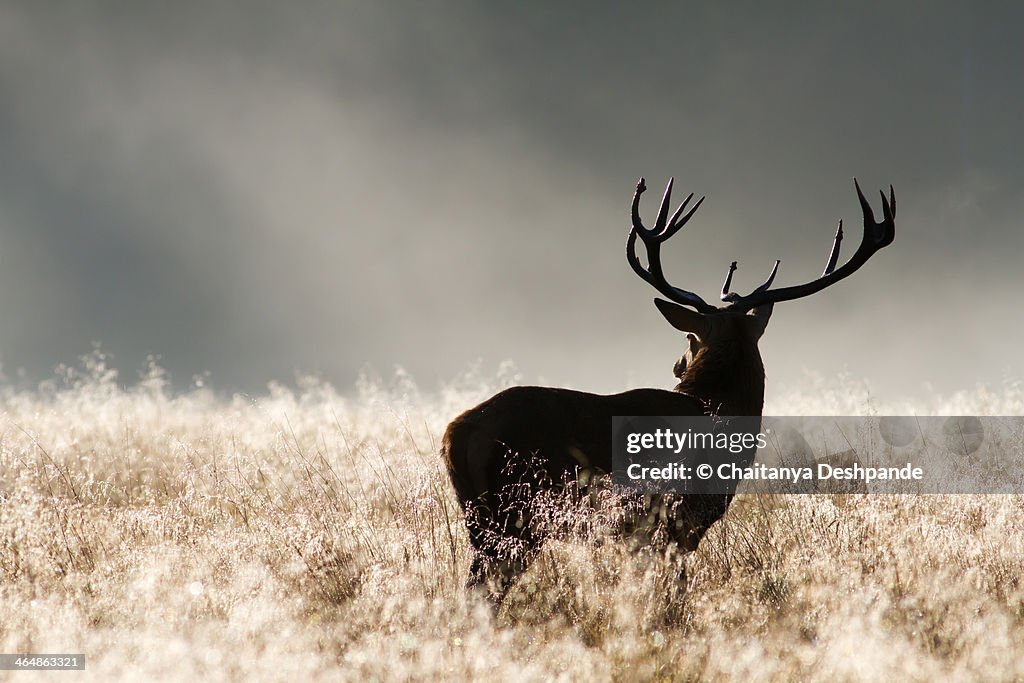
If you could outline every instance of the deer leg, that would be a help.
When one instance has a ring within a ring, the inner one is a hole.
[[[477,505],[472,517],[473,521],[469,526],[470,544],[474,552],[466,588],[486,590],[488,598],[496,604],[501,602],[508,590],[518,577],[525,572],[535,555],[540,542],[533,532],[527,514],[505,509],[495,514],[488,505]]]

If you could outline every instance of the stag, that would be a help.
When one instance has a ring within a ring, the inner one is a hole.
[[[891,185],[888,197],[881,191],[883,219],[878,223],[855,178],[854,182],[865,222],[861,243],[849,261],[837,268],[844,227],[841,220],[823,274],[805,284],[771,289],[780,264],[777,259],[766,281],[744,297],[730,290],[737,263],[731,262],[721,293],[722,307],[711,306],[695,293],[673,286],[666,280],[660,258],[661,245],[679,231],[702,205],[703,197],[687,211],[692,192],[669,217],[673,180],[669,179],[653,229],[644,227],[639,214],[640,199],[647,186],[641,177],[632,200],[632,223],[625,250],[632,269],[667,299],[655,298],[654,303],[671,326],[686,333],[687,347],[673,369],[678,382],[673,391],[645,388],[601,396],[562,388],[518,386],[503,391],[455,418],[448,426],[442,442],[442,456],[465,515],[473,555],[468,586],[488,586],[491,597],[499,601],[515,578],[525,570],[546,535],[545,527],[534,522],[534,504],[545,494],[557,493],[612,470],[612,416],[762,416],[765,372],[757,344],[766,328],[775,303],[807,297],[851,275],[895,238],[896,199]],[[719,494],[644,497],[632,494],[668,549],[695,550],[709,528],[725,514],[735,490]],[[638,239],[645,245],[648,265],[644,267],[635,250]]]

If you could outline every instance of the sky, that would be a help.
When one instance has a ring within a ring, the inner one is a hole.
[[[649,180],[642,212],[652,222],[664,182],[674,175],[677,191],[708,197],[694,219],[665,247],[663,260],[670,281],[715,301],[729,261],[739,260],[734,287],[745,292],[763,280],[776,257],[782,260],[777,285],[802,283],[821,273],[838,218],[848,225],[847,258],[858,240],[861,220],[852,179],[857,176],[879,213],[877,189],[894,185],[898,200],[897,239],[852,277],[812,298],[779,304],[761,344],[769,392],[813,373],[828,378],[847,371],[884,398],[921,396],[1024,377],[1020,356],[1022,275],[1024,49],[1018,35],[1024,9],[1005,3],[773,3],[587,3],[0,2],[0,359],[7,381],[39,382],[100,344],[130,384],[154,354],[180,387],[202,373],[220,390],[254,392],[311,372],[346,390],[366,370],[386,377],[402,366],[424,387],[437,386],[477,364],[486,372],[511,359],[525,380],[607,393],[637,386],[672,387],[671,368],[685,341],[655,311],[652,289],[629,269],[623,253],[636,178]]]

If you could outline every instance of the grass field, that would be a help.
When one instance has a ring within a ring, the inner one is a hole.
[[[33,391],[5,390],[0,424],[0,652],[85,652],[88,668],[78,673],[0,673],[10,680],[455,680],[1018,680],[1024,677],[1024,500],[1007,496],[742,496],[687,562],[686,592],[673,588],[669,563],[614,543],[596,546],[583,540],[551,542],[499,615],[462,589],[470,558],[462,519],[436,451],[447,420],[515,379],[507,368],[490,377],[469,375],[428,396],[401,375],[387,382],[362,382],[349,396],[310,379],[295,390],[272,386],[264,396],[221,398],[202,388],[171,396],[157,368],[137,386],[125,390],[97,355],[83,367]],[[909,410],[907,406],[879,406],[856,380],[808,381],[796,391],[770,386],[766,414],[862,414]],[[1024,414],[1024,396],[1017,384],[996,391],[976,390],[911,409],[934,414]]]

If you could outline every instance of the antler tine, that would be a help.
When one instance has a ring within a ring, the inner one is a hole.
[[[822,274],[824,276],[828,275],[833,272],[837,263],[840,252],[840,247],[843,236],[843,221],[840,220],[828,262]]]
[[[781,261],[780,259],[777,259],[770,274],[766,280],[752,292],[752,294],[767,291],[773,282],[777,274]]]
[[[703,200],[703,197],[682,219],[680,216],[693,195],[691,194],[668,221],[668,211],[674,179],[669,179],[654,229],[645,228],[639,216],[639,206],[640,196],[646,189],[645,179],[640,178],[632,203],[632,226],[628,236],[626,250],[628,263],[639,276],[672,301],[684,305],[691,306],[703,314],[718,310],[708,304],[698,294],[670,285],[665,278],[660,259],[660,245],[678,231],[692,216]],[[636,243],[638,235],[643,242],[647,253],[647,268],[643,267],[636,253]]]
[[[644,227],[639,214],[639,204],[641,195],[646,189],[645,177],[640,177],[633,197],[631,210],[632,224],[634,229],[645,233],[650,232]]]
[[[663,195],[662,201],[656,221],[654,231],[660,234],[664,232],[667,226],[667,222],[668,214],[671,198],[672,189],[674,184],[674,177],[670,177]]]
[[[854,178],[855,187],[865,219],[866,224],[870,219],[870,223],[874,223],[874,216],[873,211],[869,203],[864,196],[862,191],[856,178]]]
[[[883,215],[886,220],[893,220],[895,216],[895,200],[894,191],[891,184],[890,187],[890,197],[887,199],[886,195],[880,190],[883,208]]]
[[[767,282],[749,295],[732,300],[730,310],[748,310],[764,304],[791,300],[811,295],[852,274],[866,263],[876,252],[892,243],[895,233],[896,200],[894,190],[890,184],[889,198],[882,193],[883,220],[876,223],[872,208],[864,196],[858,182],[854,179],[857,195],[864,217],[864,233],[861,243],[854,254],[845,264],[836,268],[843,234],[841,221],[837,231],[828,262],[822,276],[808,283],[773,290],[769,289],[778,267],[778,262]]]
[[[725,302],[729,302],[737,300],[739,296],[737,293],[729,291],[733,275],[738,266],[736,261],[732,261],[729,267],[725,281],[721,293],[720,299]]]
[[[692,208],[681,219],[680,216],[694,195],[691,192],[681,204],[673,215],[668,224],[662,232],[662,241],[669,239],[672,236],[687,223],[704,201],[705,197],[702,196]]]

